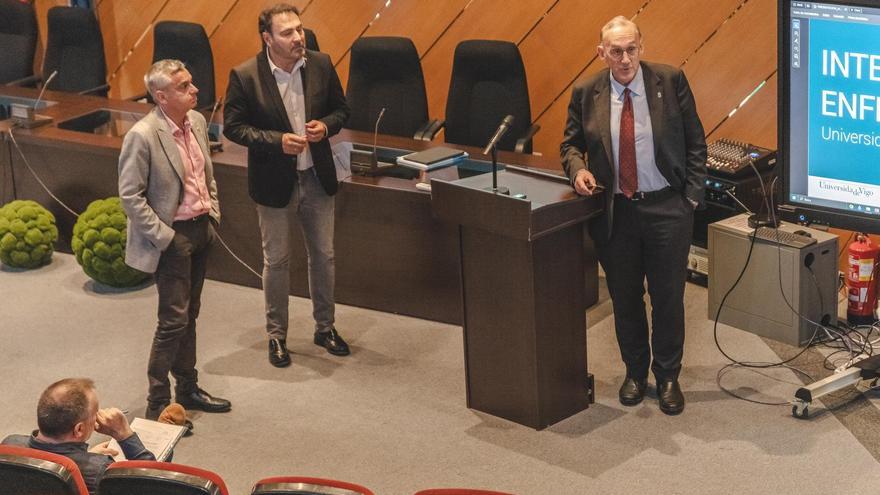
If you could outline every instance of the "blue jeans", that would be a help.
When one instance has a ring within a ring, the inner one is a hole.
[[[289,320],[288,300],[290,291],[290,213],[296,213],[305,242],[308,259],[308,279],[316,332],[329,331],[334,326],[335,314],[334,291],[335,287],[334,228],[335,200],[325,192],[312,168],[302,171],[298,171],[298,183],[294,189],[290,203],[285,207],[279,208],[257,205],[262,240],[263,258],[263,285],[267,322],[268,338],[286,339]]]

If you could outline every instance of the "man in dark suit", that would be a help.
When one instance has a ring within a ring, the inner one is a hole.
[[[563,166],[578,194],[593,195],[599,183],[605,187],[605,213],[592,221],[589,226],[606,279],[614,310],[616,333],[627,375],[619,391],[619,401],[625,405],[639,404],[645,395],[649,368],[655,376],[660,410],[669,415],[679,414],[684,408],[684,398],[678,382],[684,345],[684,296],[687,256],[692,236],[693,211],[703,201],[706,170],[705,136],[688,83],[681,69],[640,61],[643,40],[636,24],[619,15],[601,29],[598,55],[610,68],[574,86],[561,153]],[[652,328],[650,340],[644,300],[646,278],[652,305]]]
[[[264,259],[263,280],[269,342],[269,362],[276,367],[288,366],[291,361],[286,345],[288,323],[290,214],[298,217],[307,248],[309,286],[315,322],[314,343],[339,356],[349,355],[349,347],[336,330],[334,301],[335,267],[333,242],[334,228],[334,196],[338,186],[329,137],[339,132],[350,114],[341,85],[329,56],[305,49],[304,31],[296,6],[279,4],[261,12],[259,19],[259,30],[265,47],[260,53],[231,71],[224,112],[225,134],[229,139],[248,148],[248,180],[250,197],[257,203]]]

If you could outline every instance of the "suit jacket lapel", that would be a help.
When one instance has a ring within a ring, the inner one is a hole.
[[[646,64],[642,63],[643,77],[645,84],[645,88],[651,121],[655,155],[660,149],[660,139],[663,135],[664,131],[665,115],[663,109],[663,98],[668,96],[664,95],[662,81],[659,75],[655,74]]]
[[[171,129],[169,129],[167,121],[163,113],[157,105],[152,112],[152,116],[157,120],[157,125],[155,126],[159,141],[170,164],[177,174],[182,183],[185,177],[185,170],[175,141]]]
[[[312,120],[312,101],[314,96],[311,91],[318,88],[318,84],[314,80],[317,75],[317,73],[314,66],[306,61],[300,70],[302,79],[304,100],[305,104],[305,122]],[[306,56],[308,60],[308,51]]]
[[[610,124],[610,81],[606,78],[601,78],[594,88],[593,103],[595,109],[595,114],[601,133],[603,145],[606,153],[607,162],[609,166],[608,174],[613,177],[613,153]]]
[[[289,121],[275,78],[271,71],[269,64],[268,57],[264,48],[257,57],[257,67],[260,74],[258,78],[262,87],[263,93],[269,96],[270,101],[265,102],[271,109],[278,123],[283,126],[287,132],[292,132],[292,125]]]

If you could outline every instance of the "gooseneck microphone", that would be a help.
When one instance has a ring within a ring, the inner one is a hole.
[[[507,115],[499,126],[495,133],[483,151],[482,155],[486,155],[496,146],[498,142],[510,128],[514,120],[514,116],[510,115]]]
[[[371,168],[375,170],[378,168],[377,147],[377,141],[379,125],[387,108],[383,107],[380,111],[376,120],[374,127],[374,132],[373,147],[371,161]]]
[[[499,187],[497,180],[497,146],[498,142],[510,128],[514,120],[513,115],[506,115],[493,136],[483,151],[483,155],[487,155],[491,150],[492,166],[492,186],[485,189],[495,193],[507,195],[510,193],[508,187]]]
[[[50,75],[45,81],[37,98],[33,106],[33,110],[36,112],[38,108],[40,102],[43,96],[51,81],[57,76],[58,72],[59,71],[55,70]]]
[[[39,115],[36,113],[44,94],[49,84],[57,75],[58,71],[54,70],[45,81],[41,89],[37,98],[32,105],[14,103],[10,104],[10,116],[17,125],[27,129],[32,128],[52,122],[52,118],[47,116]]]
[[[213,123],[213,119],[217,110],[222,104],[225,95],[221,96],[219,100],[217,100],[213,106],[211,113],[207,121],[209,125]]]

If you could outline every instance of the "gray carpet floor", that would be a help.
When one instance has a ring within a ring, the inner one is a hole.
[[[467,409],[460,327],[339,305],[336,325],[354,349],[350,358],[333,357],[311,343],[310,301],[291,297],[292,321],[288,344],[293,352],[294,365],[281,371],[267,364],[260,291],[211,281],[205,287],[198,343],[201,387],[233,402],[233,410],[225,414],[193,413],[197,434],[179,442],[174,461],[219,472],[233,494],[246,494],[258,478],[282,475],[306,475],[348,480],[370,487],[378,494],[407,495],[424,488],[459,486],[500,490],[522,495],[652,492],[668,494],[879,493],[877,404],[872,392],[839,397],[832,412],[815,406],[811,420],[794,420],[788,405],[766,406],[735,399],[720,390],[715,375],[726,362],[714,346],[711,323],[706,316],[706,289],[687,285],[687,342],[682,383],[688,403],[684,414],[672,418],[660,413],[654,396],[630,409],[617,403],[616,392],[624,371],[617,351],[608,296],[588,312],[588,361],[596,378],[597,402],[587,410],[540,432]],[[87,376],[96,380],[102,406],[118,406],[141,416],[145,405],[147,356],[155,322],[156,294],[152,285],[129,291],[110,290],[90,282],[70,255],[56,254],[51,265],[32,271],[0,270],[0,377],[5,398],[0,405],[1,435],[33,430],[37,397],[50,382],[67,376]],[[737,368],[722,377],[722,386],[755,400],[784,403],[792,398],[802,379],[786,368],[753,372]],[[741,360],[772,361],[795,350],[722,325],[718,334],[725,349]],[[798,363],[803,367],[821,370],[821,354],[811,350]]]

